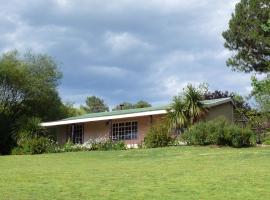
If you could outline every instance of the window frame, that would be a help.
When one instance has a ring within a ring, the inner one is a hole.
[[[119,121],[121,122],[116,122],[112,123],[112,128],[111,139],[114,141],[133,140],[137,140],[138,138],[138,121]]]
[[[72,143],[77,144],[83,144],[84,140],[84,123],[80,123],[82,124],[72,124],[68,126],[68,134],[67,139],[72,141]],[[79,133],[79,137],[78,135]]]

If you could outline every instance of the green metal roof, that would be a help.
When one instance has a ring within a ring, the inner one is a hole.
[[[119,110],[115,111],[107,112],[91,113],[78,116],[74,117],[67,118],[62,120],[62,121],[69,120],[81,119],[90,118],[100,117],[111,116],[127,114],[139,113],[144,112],[154,111],[163,110],[167,109],[169,107],[168,105],[166,106],[158,106],[143,108],[131,109],[123,110]],[[207,107],[211,107],[215,106],[232,101],[231,98],[219,98],[221,99],[205,100],[201,102]]]

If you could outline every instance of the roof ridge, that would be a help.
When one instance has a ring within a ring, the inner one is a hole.
[[[87,113],[82,115],[66,118],[61,120],[70,120],[76,118],[76,119],[79,118],[96,117],[97,117],[109,114],[113,115],[116,114],[127,114],[137,112],[141,112],[146,111],[144,112],[155,110],[163,110],[167,108],[168,108],[169,104],[167,105],[159,106],[155,106],[140,108],[135,108],[120,110],[115,110],[102,112],[92,113]],[[221,102],[219,101],[223,101],[221,103],[226,100],[232,99],[229,97],[225,97],[227,98],[222,98],[206,100],[202,100],[201,102],[207,104],[216,104]],[[216,102],[217,101],[219,102]]]

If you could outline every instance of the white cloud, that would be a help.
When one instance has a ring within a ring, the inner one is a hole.
[[[84,71],[85,73],[89,73],[93,76],[96,76],[101,78],[105,78],[112,77],[117,78],[126,77],[129,73],[130,72],[122,68],[113,66],[102,66],[98,65],[100,66],[90,66],[84,67]]]
[[[114,52],[119,53],[127,52],[128,51],[137,48],[150,48],[150,45],[146,42],[143,41],[137,37],[136,38],[133,34],[126,32],[119,33],[115,33],[108,31],[110,32],[106,32],[104,36],[105,40],[105,44],[111,48]]]

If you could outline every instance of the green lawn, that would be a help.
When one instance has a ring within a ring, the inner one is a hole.
[[[240,199],[269,199],[270,195],[270,148],[246,148],[242,149],[222,148],[200,147],[172,147],[155,149],[99,152],[86,152],[51,154],[28,156],[4,156],[0,157],[0,199],[10,200],[41,199],[118,199]]]

